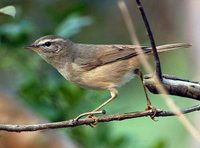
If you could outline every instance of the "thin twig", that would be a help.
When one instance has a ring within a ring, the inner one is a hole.
[[[139,9],[143,19],[143,21],[145,25],[149,39],[151,43],[153,53],[154,57],[154,59],[156,67],[156,73],[159,80],[162,81],[162,72],[161,68],[160,61],[156,47],[156,45],[154,39],[153,34],[152,32],[149,24],[144,10],[140,1],[141,0],[136,0],[136,1],[138,8]]]
[[[0,124],[0,131],[19,132],[23,132],[27,131],[31,132],[32,131],[36,131],[48,129],[63,128],[70,127],[74,127],[82,125],[88,125],[96,123],[104,122],[119,121],[129,119],[142,117],[151,116],[155,113],[150,110],[146,111],[125,113],[112,115],[106,116],[100,116],[95,118],[95,120],[92,118],[81,119],[77,121],[78,120],[73,119],[65,121],[48,123],[39,124],[25,125],[16,125],[4,124]],[[155,117],[159,117],[176,116],[173,112],[169,111],[166,111],[158,110],[155,115]],[[200,111],[200,105],[198,105],[188,108],[182,110],[182,113],[186,114],[192,112],[196,111]]]

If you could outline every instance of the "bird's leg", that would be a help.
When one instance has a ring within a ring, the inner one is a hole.
[[[147,102],[147,109],[150,108],[151,108],[152,104],[148,96],[146,88],[144,85],[143,80],[143,74],[139,69],[138,75],[139,73],[140,80],[141,80],[144,91],[146,100]]]
[[[110,90],[111,97],[99,106],[95,109],[91,112],[94,112],[99,110],[113,100],[117,97],[118,93],[117,89],[115,88],[109,88],[109,92]]]
[[[151,117],[153,120],[156,114],[156,108],[154,107],[153,106],[148,96],[146,87],[144,86],[143,79],[143,73],[138,69],[134,71],[136,72],[135,73],[139,75],[140,79],[141,80],[145,95],[146,101],[147,101],[147,105],[146,110],[152,110],[153,114]]]
[[[83,117],[84,116],[88,116],[89,118],[93,118],[95,121],[95,117],[92,115],[97,114],[101,114],[99,113],[103,114],[107,113],[104,111],[106,110],[100,111],[99,110],[113,100],[117,97],[118,93],[117,89],[115,88],[109,88],[109,89],[111,96],[111,97],[95,109],[93,111],[80,114],[79,116],[75,118],[76,121]],[[94,123],[92,126],[95,125]],[[96,121],[95,122],[96,124]]]

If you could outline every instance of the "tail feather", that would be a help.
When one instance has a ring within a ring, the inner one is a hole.
[[[186,43],[176,43],[174,44],[169,44],[158,46],[156,47],[158,51],[159,52],[163,52],[176,49],[179,48],[188,48],[193,45]],[[150,49],[152,49],[151,47]]]

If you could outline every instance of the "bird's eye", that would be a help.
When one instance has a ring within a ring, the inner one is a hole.
[[[51,46],[51,42],[48,42],[44,43],[44,46],[48,47]]]

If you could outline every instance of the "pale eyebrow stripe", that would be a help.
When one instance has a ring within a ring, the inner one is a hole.
[[[49,41],[50,42],[63,41],[63,39],[58,38],[56,39],[45,39],[38,42],[39,45],[41,45]]]

